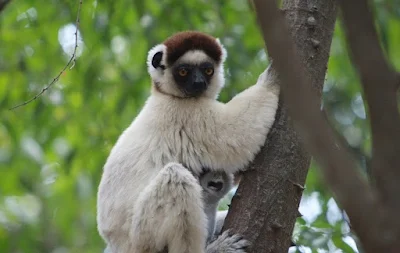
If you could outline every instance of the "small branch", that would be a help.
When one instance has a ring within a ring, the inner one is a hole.
[[[297,187],[298,190],[303,191],[305,190],[305,187],[300,184],[293,181],[289,179],[288,180],[289,182],[296,187]]]
[[[336,139],[334,131],[323,117],[318,105],[319,101],[317,94],[311,90],[311,82],[306,74],[303,64],[301,64],[289,34],[285,21],[278,11],[275,0],[254,0],[256,12],[269,53],[274,60],[273,64],[279,74],[284,98],[296,128],[302,136],[307,149],[312,153],[321,167],[325,180],[333,191],[339,201],[349,214],[355,229],[371,253],[379,251],[370,251],[377,245],[383,245],[375,242],[381,242],[378,230],[382,213],[378,207],[377,198],[365,180],[356,169],[356,163],[344,146]]]
[[[2,12],[5,8],[11,1],[12,0],[0,0],[0,12]]]
[[[55,84],[59,79],[63,73],[67,70],[68,66],[70,70],[71,69],[75,66],[76,57],[76,53],[78,46],[78,34],[80,22],[80,13],[82,5],[83,0],[79,0],[77,15],[76,21],[75,24],[76,28],[75,33],[75,45],[73,53],[70,58],[66,65],[64,67],[54,79],[47,85],[36,95],[30,99],[9,109],[9,110],[13,110],[26,105],[30,103],[38,98],[44,93],[51,88],[51,86]]]
[[[367,0],[340,0],[339,2],[342,9],[343,18],[349,46],[352,53],[352,59],[360,75],[369,111],[372,136],[372,149],[371,172],[379,190],[384,204],[387,204],[396,210],[396,212],[400,212],[400,199],[398,196],[400,192],[400,185],[397,179],[400,178],[400,118],[398,107],[396,90],[399,85],[399,76],[388,63],[381,48],[371,12]]]

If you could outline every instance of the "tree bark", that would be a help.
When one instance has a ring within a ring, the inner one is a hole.
[[[302,136],[305,146],[320,165],[325,181],[349,216],[355,231],[359,237],[366,252],[398,252],[400,247],[399,235],[400,229],[397,217],[399,212],[399,201],[395,198],[399,193],[399,188],[396,180],[400,161],[393,150],[398,150],[399,118],[397,104],[393,99],[396,85],[396,74],[386,61],[380,47],[369,8],[366,0],[340,1],[353,58],[361,78],[368,106],[373,138],[372,147],[372,161],[373,168],[381,181],[377,183],[375,187],[371,186],[359,172],[357,164],[349,151],[323,116],[319,107],[320,99],[310,87],[311,80],[315,77],[308,70],[301,52],[296,52],[295,46],[290,37],[287,25],[278,11],[275,0],[254,0],[257,15],[264,39],[271,56],[274,60],[274,70],[278,73],[282,92],[291,118],[297,131]],[[273,222],[268,231],[282,227],[279,223]],[[385,116],[381,117],[378,108],[389,115],[392,121]],[[308,24],[313,24],[315,20],[306,19]],[[392,97],[387,102],[381,102],[388,96]],[[379,66],[375,68],[377,61]]]
[[[286,253],[290,244],[293,229],[296,219],[299,215],[298,208],[310,162],[310,156],[303,147],[299,135],[294,131],[285,105],[281,96],[275,122],[263,148],[256,158],[253,163],[243,175],[240,185],[233,199],[223,229],[230,229],[241,234],[252,243],[248,252],[259,253],[263,252]],[[321,96],[325,76],[336,16],[336,2],[332,0],[323,1],[317,0],[284,0],[282,9],[302,63],[306,66],[306,71],[312,82],[313,89]],[[286,59],[288,65],[291,59]]]

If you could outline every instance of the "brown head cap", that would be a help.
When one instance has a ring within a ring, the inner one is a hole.
[[[205,53],[219,64],[221,61],[223,52],[221,46],[214,37],[201,32],[193,31],[183,31],[185,32],[180,32],[173,35],[167,39],[163,43],[167,49],[167,64],[170,65],[174,63],[180,57],[187,52],[191,50],[200,50],[205,52]]]

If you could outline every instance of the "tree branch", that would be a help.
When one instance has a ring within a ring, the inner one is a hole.
[[[290,244],[294,224],[298,215],[298,207],[301,197],[310,161],[310,156],[303,148],[300,138],[293,128],[289,118],[286,106],[281,97],[274,124],[263,148],[252,164],[243,175],[240,185],[232,201],[226,221],[223,229],[230,229],[241,234],[253,244],[247,252],[254,253],[264,252],[275,253],[286,253]],[[329,51],[336,17],[336,1],[304,0],[284,0],[283,7],[285,16],[290,25],[290,29],[300,53],[303,64],[307,65],[308,73],[313,76],[312,86],[321,95],[329,55]],[[279,24],[273,23],[277,30],[281,29]],[[292,59],[287,59],[289,66]],[[263,8],[257,10],[265,13]]]
[[[290,115],[294,121],[296,128],[302,136],[307,149],[314,155],[322,170],[325,180],[333,191],[339,201],[345,209],[351,219],[353,227],[363,242],[367,252],[394,252],[392,247],[388,246],[381,237],[384,227],[382,221],[383,213],[378,204],[376,196],[365,180],[356,169],[357,165],[344,145],[338,141],[333,130],[323,116],[319,108],[319,99],[309,86],[312,75],[307,75],[291,41],[285,21],[279,13],[274,0],[254,0],[256,12],[269,53],[274,60],[274,66],[279,74],[284,98],[288,106]]]
[[[398,109],[397,96],[396,91],[400,83],[399,76],[387,62],[380,46],[378,36],[375,29],[371,11],[366,0],[340,0],[347,37],[352,54],[352,58],[361,78],[369,111],[370,121],[372,133],[372,149],[371,172],[381,193],[381,197],[384,203],[390,205],[396,213],[400,212],[400,184],[397,182],[400,177],[400,117]]]
[[[51,88],[51,86],[55,84],[59,79],[63,73],[68,69],[66,68],[72,69],[75,65],[76,57],[76,53],[78,46],[78,34],[80,22],[80,13],[82,5],[83,0],[78,0],[78,7],[77,16],[75,24],[76,28],[74,35],[75,35],[75,45],[73,53],[70,58],[66,65],[64,67],[54,79],[47,85],[36,95],[30,99],[9,109],[9,110],[13,110],[26,105],[37,99],[44,93]]]

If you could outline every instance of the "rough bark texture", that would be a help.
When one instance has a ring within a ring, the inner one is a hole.
[[[359,237],[365,251],[369,253],[384,252],[392,253],[399,252],[400,244],[400,229],[398,215],[400,207],[398,199],[399,192],[398,179],[400,160],[398,156],[399,144],[400,123],[397,102],[394,98],[396,83],[396,74],[385,59],[374,26],[367,0],[340,0],[349,44],[352,51],[353,60],[361,78],[369,110],[372,134],[372,166],[377,183],[375,187],[370,185],[359,172],[356,162],[347,148],[326,120],[319,107],[320,98],[315,93],[315,85],[310,88],[317,73],[310,72],[311,66],[304,62],[304,50],[297,53],[289,35],[289,29],[283,18],[278,11],[275,0],[253,0],[261,30],[268,49],[271,56],[274,60],[273,69],[278,73],[282,91],[289,114],[298,133],[302,136],[305,146],[319,164],[325,181],[349,216],[354,230]],[[266,232],[276,231],[283,227],[273,219]],[[316,20],[308,18],[307,25],[314,24]],[[254,252],[265,252],[264,248],[256,248]],[[314,45],[320,45],[319,41],[311,39]],[[266,248],[270,251],[279,252],[275,249]]]
[[[246,173],[244,173],[238,190],[232,201],[225,224],[223,229],[230,229],[241,234],[252,243],[248,251],[250,253],[272,252],[276,253],[287,252],[290,242],[295,221],[298,216],[298,208],[310,161],[310,156],[302,146],[299,136],[293,129],[284,104],[281,98],[275,122],[264,147]],[[336,3],[332,0],[323,1],[319,0],[284,0],[282,10],[290,27],[290,31],[297,47],[300,58],[305,65],[314,90],[321,94],[325,76],[336,15]],[[290,65],[290,58],[286,62]]]

